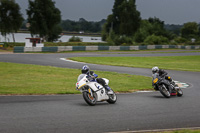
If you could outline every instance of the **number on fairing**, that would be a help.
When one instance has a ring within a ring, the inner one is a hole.
[[[158,79],[159,78],[154,79],[153,83],[155,83],[159,80]]]

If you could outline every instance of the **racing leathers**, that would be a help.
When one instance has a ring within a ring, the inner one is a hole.
[[[172,82],[172,81],[171,77],[167,76],[168,73],[164,70],[163,69],[159,69],[158,74],[160,75],[158,76],[165,77],[165,79],[171,82]]]
[[[86,73],[88,75],[88,79],[91,81],[95,81],[102,85],[103,87],[109,91],[112,89],[107,85],[106,84],[105,80],[101,78],[96,78],[99,76],[92,71],[90,71]]]
[[[167,80],[172,84],[174,85],[175,84],[171,77],[166,75],[169,74],[164,70],[163,69],[159,69],[156,73],[160,74],[158,75],[162,77],[163,77]],[[159,90],[158,89],[155,85],[154,88],[155,90]]]

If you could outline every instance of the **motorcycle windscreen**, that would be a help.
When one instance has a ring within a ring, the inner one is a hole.
[[[87,74],[80,74],[78,77],[77,82],[78,82]]]
[[[160,74],[156,73],[151,76],[153,77],[152,82],[159,76],[159,75]]]

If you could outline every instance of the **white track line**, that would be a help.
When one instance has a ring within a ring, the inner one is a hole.
[[[84,63],[85,65],[85,62],[81,62],[75,61],[68,59],[64,58],[60,58],[60,60],[61,60],[74,63],[79,63],[83,64]]]

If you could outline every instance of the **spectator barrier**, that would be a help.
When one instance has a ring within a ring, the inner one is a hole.
[[[18,46],[14,47],[14,53],[34,52],[55,52],[72,51],[95,51],[110,50],[108,51],[115,50],[127,51],[130,50],[145,50],[162,49],[195,49],[200,49],[200,47],[199,45],[191,46],[173,45],[146,45],[142,46],[143,45],[139,46],[66,46],[48,47],[24,47]]]

